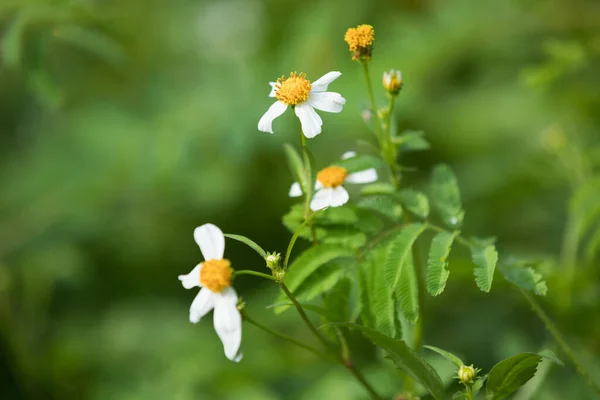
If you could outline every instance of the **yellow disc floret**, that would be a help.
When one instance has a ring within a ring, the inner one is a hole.
[[[233,272],[230,261],[225,259],[217,260],[219,259],[210,259],[212,260],[207,260],[202,264],[202,268],[200,274],[200,282],[202,286],[207,288],[213,292],[219,293],[231,285]]]
[[[275,85],[275,95],[278,100],[290,106],[294,106],[301,103],[305,102],[308,98],[311,89],[311,85],[310,81],[306,79],[306,74],[303,73],[299,74],[292,72],[289,78],[282,77],[278,79]]]
[[[371,50],[374,39],[374,28],[370,25],[365,24],[357,26],[356,28],[349,28],[346,33],[344,39],[348,44],[351,52],[354,52],[353,60],[359,60],[368,61],[371,56]]]
[[[329,188],[334,188],[342,185],[348,175],[347,169],[337,166],[332,166],[322,169],[317,175],[317,179],[324,187]]]

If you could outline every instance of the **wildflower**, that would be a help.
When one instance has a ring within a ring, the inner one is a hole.
[[[225,239],[221,230],[213,224],[205,224],[196,228],[194,232],[194,237],[206,261],[197,265],[189,274],[178,276],[184,288],[189,289],[195,287],[202,287],[192,303],[190,309],[190,322],[195,323],[214,308],[214,327],[216,332],[223,344],[226,357],[233,361],[238,362],[243,357],[239,351],[241,342],[241,328],[242,322],[241,315],[237,307],[238,299],[236,291],[231,287],[233,272],[229,260],[223,258]]]
[[[318,172],[315,186],[316,192],[310,204],[310,208],[315,211],[328,207],[338,207],[344,205],[349,199],[349,194],[342,185],[346,183],[361,184],[375,182],[378,178],[376,170],[373,168],[349,174],[345,168],[333,165],[323,169]],[[289,197],[298,197],[303,194],[302,189],[298,182],[294,182],[290,188],[289,193]],[[348,159],[356,156],[355,152],[350,151],[343,154],[342,159]]]
[[[385,89],[390,95],[397,96],[402,88],[403,84],[402,75],[399,70],[391,70],[388,72],[383,72],[383,85]]]
[[[312,138],[321,133],[322,121],[315,109],[328,112],[337,113],[341,112],[346,100],[339,93],[327,92],[328,85],[340,76],[342,72],[334,71],[326,74],[311,84],[304,73],[291,72],[289,78],[281,77],[275,82],[270,83],[272,89],[268,97],[276,97],[277,101],[267,110],[258,123],[258,129],[264,132],[273,133],[272,124],[273,120],[282,114],[290,106],[295,112],[301,123],[303,133],[308,138]]]
[[[371,60],[372,46],[374,39],[374,28],[370,25],[364,24],[358,26],[355,28],[349,28],[346,33],[344,39],[349,44],[349,50],[353,53],[352,60],[357,60],[361,62],[367,62]]]

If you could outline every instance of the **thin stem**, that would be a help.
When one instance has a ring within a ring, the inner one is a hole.
[[[331,361],[330,357],[318,350],[295,339],[282,334],[271,329],[259,323],[251,318],[245,313],[243,315],[244,320],[255,326],[260,329],[270,334],[304,349],[326,360]]]
[[[466,398],[468,400],[472,400],[473,398],[473,394],[472,389],[470,385],[467,385],[465,390]]]
[[[301,131],[301,140],[303,152],[304,161],[304,165],[305,181],[307,183],[306,188],[303,188],[304,194],[304,216],[305,220],[308,220],[311,212],[310,206],[310,202],[312,197],[313,186],[312,177],[311,158],[310,154],[304,134]],[[309,226],[311,233],[313,245],[317,243],[316,233],[313,222],[309,220]]]
[[[371,110],[373,114],[374,119],[374,123],[377,136],[380,146],[383,150],[384,144],[383,135],[381,127],[381,122],[378,114],[371,81],[370,76],[369,70],[368,63],[364,62],[362,64],[366,82],[370,103]]]
[[[362,373],[356,369],[349,359],[344,359],[344,357],[337,352],[337,349],[333,348],[331,344],[321,335],[312,323],[300,304],[292,293],[288,289],[284,282],[279,282],[280,286],[285,294],[292,302],[296,308],[300,316],[310,330],[324,345],[327,349],[331,349],[336,356],[338,362],[347,368],[369,393],[372,399],[377,400],[383,400],[366,380]]]
[[[563,351],[575,366],[577,371],[584,377],[589,386],[593,388],[600,395],[600,386],[596,383],[585,369],[573,350],[566,341],[564,337],[542,308],[531,294],[521,288],[520,290],[531,306],[534,311],[542,321],[549,332],[559,345]]]
[[[274,281],[278,280],[274,277],[270,275],[255,271],[251,270],[238,270],[240,271],[235,271],[235,276],[240,275],[251,275],[256,276]]]

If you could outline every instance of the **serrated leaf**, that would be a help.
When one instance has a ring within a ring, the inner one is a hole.
[[[353,225],[359,221],[358,217],[355,211],[350,207],[332,207],[325,209],[314,219],[314,223],[320,226],[335,225]]]
[[[439,354],[460,368],[464,364],[460,358],[449,352],[434,346],[424,345],[423,347],[431,350]]]
[[[429,214],[429,201],[427,197],[423,193],[410,189],[402,189],[398,194],[399,199],[405,207],[407,209],[412,213],[417,216],[421,218],[426,218]]]
[[[412,324],[415,324],[419,316],[418,287],[417,277],[413,260],[412,251],[408,253],[402,266],[396,292],[401,311],[408,322]]]
[[[498,258],[498,254],[494,245],[490,245],[485,247],[471,247],[472,259],[476,266],[474,269],[475,281],[480,290],[485,292],[489,292],[492,285],[494,273]]]
[[[437,166],[433,169],[431,181],[431,189],[432,195],[431,200],[433,206],[439,214],[446,225],[453,227],[460,226],[464,218],[464,212],[462,207],[457,179],[452,170],[446,165],[442,164]]]
[[[335,314],[334,314],[322,307],[317,306],[313,304],[308,304],[299,302],[302,307],[306,310],[314,312],[331,321],[335,321]],[[270,305],[264,308],[269,309],[274,308],[274,309],[282,307],[289,307],[295,305],[287,300],[286,302],[276,303]]]
[[[331,262],[324,265],[313,273],[293,292],[297,299],[301,301],[308,302],[333,288],[346,274],[347,270],[345,267],[340,264],[335,262]],[[286,296],[282,295],[278,301],[285,301]]]
[[[361,196],[382,195],[389,195],[395,193],[396,189],[393,184],[382,182],[376,182],[374,183],[368,184],[362,187],[360,192]]]
[[[543,357],[534,353],[522,353],[501,361],[494,366],[490,371],[486,387],[486,400],[500,400],[507,397],[532,378],[535,374],[538,365]]]
[[[359,208],[371,211],[384,216],[390,220],[395,221],[399,221],[402,216],[402,207],[389,196],[377,195],[360,199],[357,204]]]
[[[372,168],[379,168],[385,165],[384,161],[379,157],[374,156],[370,155],[358,155],[353,157],[342,160],[341,159],[332,164],[338,166],[345,168],[348,173],[360,172]]]
[[[283,147],[284,147],[284,152],[288,161],[289,167],[294,179],[298,182],[303,190],[306,186],[306,178],[303,173],[304,169],[304,165],[301,157],[294,147],[286,143]]]
[[[370,260],[366,259],[359,262],[357,269],[357,280],[359,293],[360,309],[360,316],[363,324],[369,327],[375,327],[376,323],[372,305],[373,303],[372,298],[375,293],[373,287],[373,281],[371,272],[372,272]]]
[[[345,277],[338,282],[332,290],[326,293],[323,297],[323,306],[335,315],[335,319],[327,318],[329,322],[341,322],[350,321],[353,315],[358,315],[357,309],[359,305],[358,297],[355,288],[356,286],[354,282],[347,277]]]
[[[398,367],[417,381],[436,399],[445,399],[444,386],[441,379],[433,367],[418,353],[408,347],[404,341],[389,337],[373,329],[359,325],[350,323],[340,323],[335,325],[347,327],[353,329],[358,330],[372,342],[372,343],[386,352],[388,356]]]
[[[265,260],[267,256],[265,250],[256,243],[250,239],[246,237],[241,235],[231,234],[224,234],[225,237],[230,238],[245,244],[254,250]]]
[[[428,266],[426,278],[426,289],[431,295],[436,296],[440,294],[444,291],[448,277],[450,272],[448,267],[448,263],[447,259],[449,255],[453,241],[459,233],[458,231],[454,232],[440,232],[433,238],[430,246],[428,260]]]
[[[371,250],[367,256],[371,263],[370,268],[373,281],[372,302],[372,310],[375,317],[375,328],[379,331],[391,337],[397,337],[401,335],[400,330],[400,326],[396,324],[396,312],[395,303],[393,300],[393,288],[386,279],[385,274],[385,261],[389,246],[387,245],[382,245],[377,248]]]
[[[387,256],[385,266],[385,278],[390,286],[397,289],[400,278],[402,272],[402,268],[408,256],[412,252],[412,247],[419,235],[426,229],[424,224],[415,223],[406,226],[392,239],[392,243]]]
[[[328,244],[319,244],[308,249],[302,253],[290,264],[284,280],[290,291],[295,294],[302,284],[314,273],[325,264],[338,258],[353,257],[353,251],[347,248],[340,246]],[[277,314],[283,310],[276,310]]]
[[[546,282],[541,274],[537,272],[530,265],[534,263],[520,262],[514,262],[516,263],[502,265],[499,269],[505,279],[519,287],[533,292],[538,295],[545,296],[548,289]]]

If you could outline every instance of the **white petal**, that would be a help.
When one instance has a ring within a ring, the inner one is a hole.
[[[323,184],[318,180],[316,180],[315,183],[315,189],[318,190],[324,188]]]
[[[341,186],[336,187],[338,188],[334,188],[331,197],[330,202],[330,206],[333,207],[338,207],[343,205],[348,202],[349,198],[349,195],[345,188]]]
[[[194,232],[194,239],[199,246],[205,260],[216,259],[222,259],[225,245],[225,239],[223,233],[219,228],[212,224],[205,224],[196,228]]]
[[[328,85],[336,79],[341,76],[341,72],[337,71],[333,71],[326,74],[312,83],[311,86],[312,90],[317,91],[326,91],[328,87]]]
[[[215,293],[206,288],[202,288],[197,295],[193,301],[190,308],[190,313],[189,317],[191,322],[195,324],[199,322],[201,318],[214,308],[215,298]]]
[[[200,282],[200,272],[203,264],[198,264],[189,274],[185,275],[179,275],[178,278],[182,283],[183,287],[186,289],[190,289],[194,287],[201,287]]]
[[[339,93],[331,92],[316,92],[312,89],[307,100],[310,105],[319,110],[328,112],[337,113],[341,112],[346,101]]]
[[[240,357],[239,352],[241,341],[241,334],[242,322],[241,315],[237,307],[237,295],[234,289],[230,287],[215,296],[214,326],[215,330],[222,342],[224,347],[224,351],[227,358],[233,361],[239,361]]]
[[[300,120],[302,128],[304,135],[308,138],[312,138],[316,136],[321,133],[322,121],[320,117],[309,103],[305,102],[295,106],[295,112]]]
[[[258,129],[263,132],[274,133],[272,128],[272,124],[273,120],[281,115],[287,109],[287,105],[282,102],[278,101],[273,104],[270,107],[264,115],[260,118],[258,125]]]
[[[299,197],[303,195],[303,193],[300,185],[298,182],[294,182],[291,186],[289,192],[289,196],[292,197]]]
[[[349,174],[345,181],[349,183],[359,184],[375,182],[378,178],[377,171],[373,168],[365,170],[350,174]]]
[[[276,89],[275,87],[276,83],[277,82],[269,82],[270,87],[271,85],[271,90],[269,94],[269,97],[275,97]]]
[[[310,206],[311,210],[316,211],[331,206],[331,199],[333,192],[333,188],[322,188],[316,192],[312,200],[311,201]]]
[[[356,157],[356,152],[352,151],[347,151],[342,155],[342,159],[345,160],[351,158]]]

